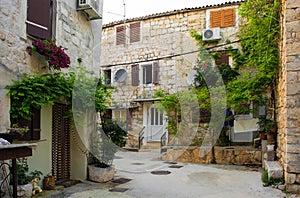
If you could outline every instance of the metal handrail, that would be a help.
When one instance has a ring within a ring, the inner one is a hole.
[[[144,132],[145,134],[144,128],[145,130],[145,126],[143,126],[139,133],[138,140],[138,149],[142,148],[141,147],[141,144],[144,138]]]
[[[167,132],[165,132],[161,137],[160,144],[161,142],[161,147],[166,145],[167,136]]]

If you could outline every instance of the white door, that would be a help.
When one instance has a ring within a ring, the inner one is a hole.
[[[148,121],[147,131],[148,137],[148,141],[160,141],[161,137],[163,134],[165,130],[164,122],[164,118],[163,113],[160,113],[156,107],[152,106],[149,109],[148,116],[149,114]]]

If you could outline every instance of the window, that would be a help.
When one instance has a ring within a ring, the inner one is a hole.
[[[138,86],[141,78],[141,82],[144,84],[158,83],[159,79],[159,67],[158,62],[152,62],[154,63],[149,63],[141,66],[141,74],[140,71],[140,66],[137,64],[132,65],[132,85],[134,86]]]
[[[118,45],[125,44],[126,42],[126,26],[124,25],[120,26],[119,25],[116,29],[116,44]]]
[[[28,119],[21,118],[18,120],[11,120],[12,122],[12,126],[15,125],[16,125],[21,128],[28,128],[29,130],[20,137],[19,136],[19,140],[40,140],[40,130],[41,132],[40,125],[41,125],[40,122],[41,117],[40,114],[40,109],[32,108],[31,109],[31,120],[26,120]]]
[[[221,65],[225,66],[229,65],[232,69],[234,65],[233,62],[233,57],[228,54],[228,52],[222,51],[224,52],[219,52],[219,58],[216,58],[215,60],[217,65]]]
[[[27,0],[27,18],[26,22],[27,28],[27,34],[40,39],[46,39],[50,40],[50,39],[54,38],[55,29],[56,11],[55,6],[56,8],[56,0]]]
[[[152,83],[152,64],[148,65],[143,66],[143,84],[148,84]]]
[[[163,125],[163,114],[159,112],[157,108],[152,107],[151,110],[151,124],[152,126],[156,126]]]
[[[138,22],[130,24],[130,43],[139,42],[140,40],[140,22]]]
[[[104,70],[104,81],[106,85],[110,85],[111,83],[111,70]]]
[[[114,120],[121,121],[126,121],[126,110],[124,109],[120,110],[114,110]]]
[[[116,28],[116,45],[120,45],[125,44],[129,42],[132,43],[141,41],[140,40],[140,22],[137,22],[129,24],[129,26],[124,25],[118,26]],[[129,32],[127,32],[127,28],[125,27],[129,27]],[[130,40],[128,41],[127,42],[127,37]],[[126,34],[129,33],[129,35]]]
[[[226,9],[222,10],[210,11],[210,28],[225,27],[230,27],[235,25],[235,9]]]

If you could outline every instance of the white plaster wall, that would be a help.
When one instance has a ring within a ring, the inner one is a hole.
[[[44,174],[42,175],[45,176],[50,173],[51,175],[52,171],[52,106],[46,106],[41,108],[41,140],[42,141],[38,142],[38,146],[33,150],[33,154],[32,156],[28,158],[28,164],[30,169],[29,172],[36,170],[40,171]]]

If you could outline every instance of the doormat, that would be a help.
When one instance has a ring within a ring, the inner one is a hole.
[[[111,182],[121,184],[126,183],[132,180],[132,179],[123,178],[119,178],[114,180]]]
[[[176,165],[173,165],[169,166],[169,168],[182,168],[184,166]]]
[[[65,181],[57,182],[56,185],[60,185],[65,187],[65,188],[75,185],[79,183],[81,183],[81,181],[77,180],[67,180]]]
[[[167,175],[171,173],[170,171],[152,171],[151,174],[158,175]]]
[[[109,191],[114,192],[124,192],[128,190],[128,188],[112,188],[114,189],[110,189]]]

